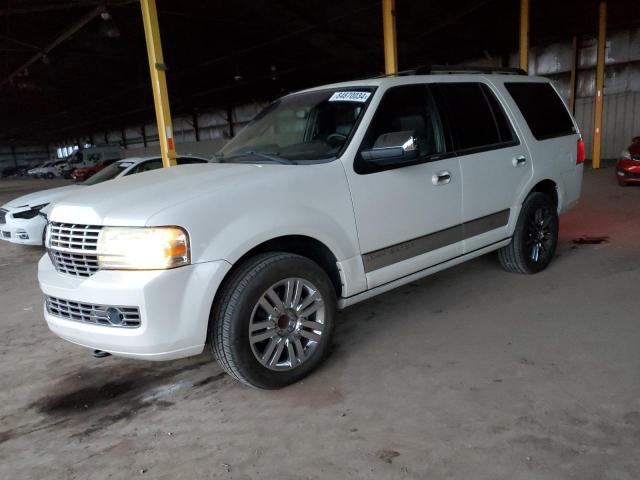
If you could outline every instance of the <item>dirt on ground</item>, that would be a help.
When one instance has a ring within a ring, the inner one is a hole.
[[[494,255],[488,255],[408,285],[345,310],[340,315],[331,356],[305,381],[279,391],[260,391],[240,385],[221,372],[209,351],[188,360],[154,363],[114,358],[94,359],[89,351],[56,338],[45,325],[35,270],[43,249],[0,242],[0,478],[5,479],[342,479],[524,479],[637,480],[640,473],[640,187],[618,187],[611,167],[585,173],[583,201],[561,220],[561,239],[556,259],[546,271],[530,277],[502,272]],[[36,189],[61,185],[63,181],[4,180],[0,182],[0,203]],[[581,242],[574,239],[606,237],[602,242]]]

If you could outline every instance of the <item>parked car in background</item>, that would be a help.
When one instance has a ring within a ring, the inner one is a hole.
[[[22,176],[26,175],[28,167],[12,166],[10,167],[5,167],[2,171],[0,175],[0,177],[4,178],[9,177]]]
[[[77,182],[81,182],[89,178],[99,171],[115,162],[117,160],[113,159],[103,161],[93,166],[88,166],[75,169],[71,174],[71,178]]]
[[[61,164],[58,168],[60,175],[66,178],[71,178],[71,173],[78,168],[88,167],[92,167],[106,160],[116,160],[122,158],[122,149],[116,145],[89,147],[81,150],[77,150],[65,159],[65,163]]]
[[[616,167],[616,176],[619,184],[623,186],[633,184],[640,184],[640,136],[637,136],[632,139],[632,143],[622,152],[621,157],[618,161]]]
[[[35,178],[39,178],[41,173],[42,169],[47,168],[54,164],[56,162],[54,161],[47,161],[28,170],[27,174]]]
[[[54,177],[58,177],[62,176],[60,172],[60,168],[67,163],[67,159],[61,159],[63,160],[54,161],[40,168],[36,176],[40,178],[53,179]]]
[[[130,158],[117,161],[102,170],[84,182],[41,191],[26,195],[12,200],[0,208],[0,239],[23,245],[43,245],[43,233],[47,223],[47,213],[52,209],[52,203],[80,189],[117,178],[157,169],[162,167],[161,157],[145,157],[143,158]],[[207,163],[207,159],[196,157],[184,156],[177,159],[178,165],[197,163]]]
[[[442,75],[401,75],[323,86],[285,96],[267,107],[220,151],[219,163],[152,172],[148,176],[127,178],[70,195],[52,208],[47,236],[47,254],[39,261],[38,278],[45,296],[45,318],[52,332],[78,345],[121,356],[149,360],[169,360],[199,354],[209,345],[220,366],[237,380],[258,388],[279,388],[303,378],[318,365],[329,350],[337,310],[494,250],[505,270],[529,275],[542,271],[552,262],[558,239],[559,216],[577,202],[581,193],[584,151],[578,127],[549,79],[515,74],[446,74]],[[518,282],[518,291],[526,291],[525,282]]]

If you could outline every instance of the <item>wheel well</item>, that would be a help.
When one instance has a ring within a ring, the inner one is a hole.
[[[558,208],[558,202],[559,202],[557,189],[557,185],[554,181],[549,179],[545,179],[536,184],[532,189],[531,192],[538,192],[543,193],[547,195],[554,201],[554,205]]]
[[[272,252],[285,252],[300,255],[308,258],[318,264],[328,275],[335,289],[337,297],[340,297],[342,293],[342,284],[336,258],[328,247],[321,242],[313,238],[300,235],[292,235],[275,238],[267,241],[253,248],[243,255],[235,264],[236,266],[246,259],[259,253]]]
[[[328,275],[335,289],[337,298],[342,295],[342,283],[339,272],[336,258],[328,247],[321,242],[310,237],[299,235],[293,235],[275,238],[258,245],[247,252],[235,262],[233,266],[225,276],[215,294],[211,308],[210,318],[213,313],[216,303],[219,300],[222,287],[229,279],[240,264],[245,260],[257,254],[269,252],[284,252],[301,255],[317,263]],[[205,343],[210,344],[211,334],[211,322],[208,323]]]

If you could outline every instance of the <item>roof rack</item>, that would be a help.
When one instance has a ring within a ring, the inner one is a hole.
[[[520,75],[526,76],[527,72],[520,68],[504,67],[467,66],[449,65],[422,65],[410,70],[398,72],[398,75],[415,75],[438,74],[455,74],[466,73],[489,74]]]
[[[421,75],[438,74],[491,74],[514,75],[526,76],[529,74],[521,68],[507,67],[465,66],[449,65],[421,65],[411,69],[404,70],[396,73],[376,75],[372,77],[363,77],[366,78],[381,78],[399,76]]]

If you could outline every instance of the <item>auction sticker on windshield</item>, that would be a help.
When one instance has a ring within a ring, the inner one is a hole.
[[[363,103],[367,101],[372,92],[360,91],[341,91],[339,92],[335,92],[329,99],[329,101],[335,101],[358,102]]]

